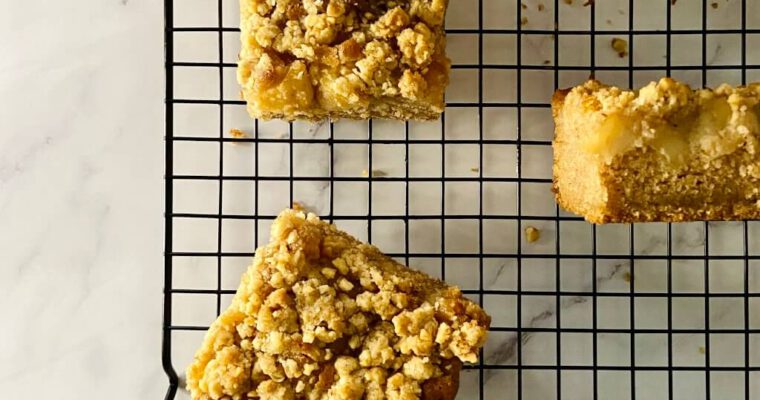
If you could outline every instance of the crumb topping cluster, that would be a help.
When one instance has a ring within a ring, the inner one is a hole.
[[[669,78],[663,78],[657,82],[653,82],[637,91],[629,91],[607,86],[595,81],[589,81],[571,91],[566,100],[584,102],[584,107],[590,111],[602,111],[592,117],[600,127],[597,135],[591,138],[589,149],[604,152],[608,163],[615,157],[631,149],[648,145],[678,163],[688,162],[690,157],[697,157],[706,162],[711,162],[722,156],[731,154],[741,148],[752,154],[757,154],[760,149],[760,83],[752,84],[745,87],[734,87],[724,84],[715,89],[692,90],[689,86]],[[747,171],[754,171],[758,166],[746,166]]]
[[[376,99],[393,98],[426,102],[442,109],[443,90],[447,82],[449,62],[445,55],[445,40],[443,26],[447,0],[241,0],[241,33],[242,45],[238,73],[238,79],[255,114],[278,113],[286,116],[298,114],[308,117],[315,113],[334,111],[345,112],[367,110]]]
[[[476,362],[478,349],[484,344],[490,319],[476,304],[462,297],[458,289],[394,262],[372,246],[361,243],[311,214],[286,209],[273,224],[270,244],[257,250],[253,264],[245,274],[230,307],[213,323],[187,372],[188,386],[194,399],[399,399],[422,399],[426,392],[445,387],[464,361]]]

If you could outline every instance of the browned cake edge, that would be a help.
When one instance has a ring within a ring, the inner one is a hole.
[[[586,172],[583,167],[590,168],[595,165],[591,157],[577,150],[572,143],[566,143],[566,139],[569,132],[564,131],[562,122],[565,99],[572,89],[570,88],[555,91],[551,103],[553,117],[555,121],[555,134],[553,144],[553,179],[552,190],[555,195],[556,202],[565,210],[584,216],[589,222],[596,223],[612,222],[606,219],[605,212],[605,202],[600,191],[600,187],[590,188],[589,176],[593,176],[593,172]]]
[[[434,378],[431,379],[422,384],[422,400],[451,400],[455,399],[459,387],[460,371],[462,367],[462,363],[458,358],[453,358],[448,366],[447,374],[440,377]]]

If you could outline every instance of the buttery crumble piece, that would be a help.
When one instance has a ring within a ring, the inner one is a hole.
[[[245,274],[231,304],[210,327],[192,365],[187,368],[187,386],[194,400],[303,399],[429,399],[449,400],[455,398],[461,362],[476,362],[479,348],[485,343],[490,318],[479,306],[463,297],[457,288],[396,263],[373,246],[364,244],[313,215],[294,210],[284,210],[272,225],[270,243],[256,251],[253,264]]]
[[[437,118],[444,109],[444,91],[448,81],[450,62],[445,53],[445,35],[443,25],[448,0],[240,0],[242,45],[238,67],[238,78],[249,113],[254,117],[266,119],[274,118],[319,120],[325,118],[378,118],[428,120]]]
[[[238,139],[247,138],[248,136],[244,131],[237,129],[234,128],[229,130],[229,135],[234,138]]]
[[[619,38],[613,38],[611,41],[611,46],[613,50],[617,52],[619,57],[623,58],[628,55],[628,44],[626,40]]]
[[[589,222],[667,222],[709,220],[760,219],[760,82],[738,87],[722,85],[715,89],[692,90],[689,86],[669,78],[664,78],[635,91],[605,85],[593,80],[571,89],[557,91],[551,102],[556,127],[553,145],[554,155],[554,190],[559,204],[566,209],[584,216]]]
[[[540,238],[540,230],[532,226],[529,226],[525,228],[525,232],[526,238],[529,243],[533,243],[539,240]]]

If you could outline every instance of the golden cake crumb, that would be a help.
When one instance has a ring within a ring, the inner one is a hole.
[[[692,90],[689,86],[666,77],[635,91],[625,90],[605,85],[593,80],[569,90],[558,91],[551,102],[556,127],[554,143],[554,188],[559,205],[596,223],[619,222],[721,220],[760,219],[760,82],[743,87],[722,85],[715,89]]]
[[[623,58],[628,55],[628,44],[626,40],[619,38],[613,38],[611,41],[611,47],[612,47],[614,51],[616,51],[619,57]]]
[[[194,400],[241,399],[453,399],[457,391],[459,370],[463,361],[476,363],[478,352],[485,342],[490,319],[478,305],[464,298],[457,288],[396,263],[373,246],[364,244],[313,215],[294,210],[284,210],[272,224],[270,244],[257,250],[252,266],[244,275],[232,303],[211,326],[187,373],[187,386]]]
[[[250,115],[259,118],[274,118],[319,120],[325,118],[366,118],[370,117],[429,120],[437,118],[444,108],[444,93],[451,63],[445,54],[445,37],[443,24],[447,0],[371,0],[356,2],[341,0],[241,0],[241,36],[242,46],[238,68],[238,78]]]
[[[540,230],[532,226],[529,226],[525,228],[525,232],[526,238],[529,243],[533,243],[539,240],[540,238]]]
[[[239,139],[246,138],[249,136],[243,131],[238,129],[234,129],[234,128],[229,130],[229,135],[234,138]]]

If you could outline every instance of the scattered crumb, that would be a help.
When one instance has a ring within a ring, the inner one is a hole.
[[[570,5],[574,4],[573,3],[573,0],[563,0],[565,4]]]
[[[705,354],[706,352],[706,350],[704,346],[699,346],[698,350],[700,354]]]
[[[474,167],[469,170],[474,173],[478,173],[479,172],[479,168],[478,167]]]
[[[717,9],[719,6],[719,4],[717,2],[713,2],[712,4],[711,2],[711,6],[713,9]]]
[[[246,138],[248,137],[247,133],[241,130],[232,128],[234,129],[232,129],[229,130],[229,135],[234,138],[239,139]]]
[[[542,3],[539,3],[537,6],[538,11],[544,11],[545,7]]]
[[[671,5],[676,5],[677,0],[671,0]]]
[[[606,22],[608,25],[612,25],[612,21],[611,19],[607,19]]]
[[[380,170],[376,169],[372,169],[372,177],[384,177],[388,175],[385,171]],[[369,171],[365,169],[361,172],[362,177],[368,177],[370,176]]]
[[[523,10],[527,10],[528,6],[524,3],[521,3],[521,6]]]
[[[626,40],[619,38],[613,38],[611,42],[611,47],[618,53],[619,57],[623,58],[624,57],[628,55],[628,44]]]
[[[297,211],[304,211],[305,209],[305,208],[302,203],[298,202],[299,201],[294,201],[291,208]]]
[[[632,279],[630,272],[626,271],[623,275],[623,280],[630,283]]]
[[[584,7],[594,5],[594,1],[596,0],[586,0],[583,4]]]
[[[525,26],[528,22],[528,18],[526,17],[522,17],[521,20],[521,26]]]
[[[549,59],[543,61],[544,66],[545,65],[547,65],[551,64],[551,60],[547,60]]]
[[[529,243],[533,243],[539,240],[540,238],[540,230],[532,226],[529,226],[525,228],[525,232],[526,238]]]

